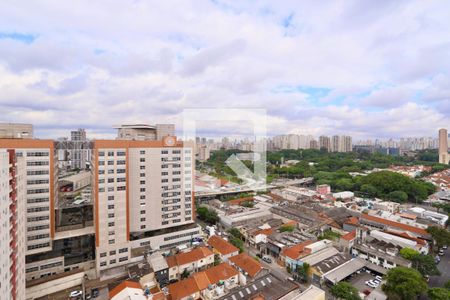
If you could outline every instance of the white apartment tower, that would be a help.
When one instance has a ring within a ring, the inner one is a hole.
[[[93,163],[94,193],[95,200],[94,204],[96,239],[96,252],[97,272],[100,277],[103,271],[107,269],[123,266],[130,263],[132,249],[138,250],[168,248],[180,243],[189,241],[193,237],[199,235],[199,228],[194,224],[193,183],[195,156],[193,144],[184,143],[176,140],[175,136],[166,136],[161,140],[94,140]]]
[[[25,194],[25,167],[23,158],[17,158],[14,150],[1,149],[0,152],[0,251],[0,298],[4,299],[21,300],[25,299],[25,203],[26,199]]]
[[[57,160],[54,159],[55,153],[53,140],[17,139],[0,139],[0,149],[11,149],[15,151],[17,157],[23,157],[25,166],[26,188],[26,255],[34,254],[51,250],[52,248],[52,240],[54,236],[54,206],[56,194]]]
[[[450,159],[448,151],[448,134],[446,129],[443,128],[439,130],[439,163],[446,164],[448,164]]]

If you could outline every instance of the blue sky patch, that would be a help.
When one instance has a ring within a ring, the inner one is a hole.
[[[36,35],[19,33],[0,32],[0,40],[3,39],[10,39],[22,42],[28,44],[29,44],[33,43],[37,36]]]

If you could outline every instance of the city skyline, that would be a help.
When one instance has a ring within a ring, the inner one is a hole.
[[[149,4],[134,1],[115,5],[80,3],[67,10],[63,3],[40,5],[33,3],[0,4],[0,78],[3,83],[0,99],[1,121],[34,123],[37,137],[56,138],[69,129],[84,127],[95,137],[109,138],[113,136],[111,125],[120,121],[126,123],[174,123],[180,129],[182,109],[215,107],[254,108],[267,108],[269,134],[304,133],[315,135],[350,134],[354,139],[411,136],[433,136],[437,129],[450,125],[449,61],[445,58],[449,48],[449,11],[447,2],[424,3],[419,1],[378,3],[338,2],[321,8],[315,3],[288,3],[273,5],[269,3],[237,4],[219,1],[189,3],[183,2],[176,6],[167,3]],[[235,134],[239,126],[222,127],[209,126],[211,131]]]

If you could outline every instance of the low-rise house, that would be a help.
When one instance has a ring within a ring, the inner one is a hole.
[[[332,247],[328,247],[320,250],[301,259],[302,264],[307,263],[310,267],[310,273],[311,279],[315,282],[320,282],[323,276],[323,275],[344,263],[352,259],[349,254],[340,253],[336,248]]]
[[[235,256],[229,258],[228,262],[246,276],[247,276],[251,279],[254,279],[266,274],[268,273],[263,271],[265,270],[259,262],[254,258],[245,253],[242,253]]]
[[[425,229],[406,224],[386,219],[381,217],[365,214],[361,214],[359,221],[360,221],[360,224],[364,225],[372,229],[388,230],[401,231],[405,231],[411,234],[416,237],[424,238],[425,239],[429,239],[430,237],[429,233]]]
[[[350,231],[356,230],[357,227],[359,227],[359,221],[357,217],[351,216],[353,217],[346,218],[348,219],[344,221],[343,226],[343,230],[347,231],[348,232],[352,232]]]
[[[251,246],[258,247],[258,245],[266,244],[267,242],[267,237],[272,234],[273,234],[274,230],[271,228],[263,229],[257,228],[248,232],[248,242]]]
[[[169,268],[166,260],[162,255],[161,253],[156,252],[149,256],[148,260],[155,274],[155,277],[159,284],[163,286],[167,284],[169,281]]]
[[[201,271],[213,265],[214,263],[214,254],[211,250],[206,247],[198,247],[188,252],[182,253],[167,257],[166,259],[169,270],[169,280],[178,279],[180,278],[182,274],[188,272],[188,273]]]
[[[367,230],[358,228],[356,234],[357,237],[351,251],[352,256],[361,258],[386,269],[390,269],[398,266],[411,267],[411,262],[403,258],[399,255],[399,252],[403,247],[399,245],[399,240],[388,239],[378,231],[373,236],[367,235]]]
[[[356,238],[356,229],[340,237],[338,243],[339,248],[343,251],[347,253],[349,253],[350,249],[352,248]]]
[[[300,259],[305,256],[310,254],[311,249],[309,248],[304,248],[307,246],[313,243],[313,241],[312,240],[308,240],[295,245],[284,248],[281,253],[280,258],[284,266],[288,266],[292,270],[296,270],[298,265],[302,265]]]
[[[227,241],[220,237],[216,235],[214,235],[210,237],[207,244],[213,248],[213,252],[219,255],[222,261],[226,261],[231,257],[239,254],[239,249]]]
[[[200,298],[208,300],[213,300],[225,295],[226,292],[238,286],[239,279],[238,278],[239,272],[227,263],[223,263],[195,274],[193,276],[169,285],[168,288],[169,295],[171,300],[179,300],[198,299]]]
[[[279,299],[280,300],[325,300],[325,291],[313,285],[310,285],[306,290],[302,291],[299,289],[297,289],[291,292]]]
[[[126,280],[121,283],[109,291],[109,299],[114,300],[148,300],[148,296],[141,286],[138,282]],[[163,292],[158,290],[158,291],[152,294],[152,300],[165,300],[166,298]]]
[[[396,202],[388,201],[379,201],[373,203],[373,208],[377,210],[380,210],[387,211],[393,214],[398,213],[400,209],[400,204]]]

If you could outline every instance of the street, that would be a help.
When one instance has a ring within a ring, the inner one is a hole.
[[[438,268],[441,273],[441,275],[437,276],[430,276],[429,285],[431,287],[443,287],[443,286],[446,282],[450,280],[450,253],[449,255],[450,250],[448,250],[450,249],[444,250],[444,256],[441,256],[441,260],[439,264],[438,263]]]

